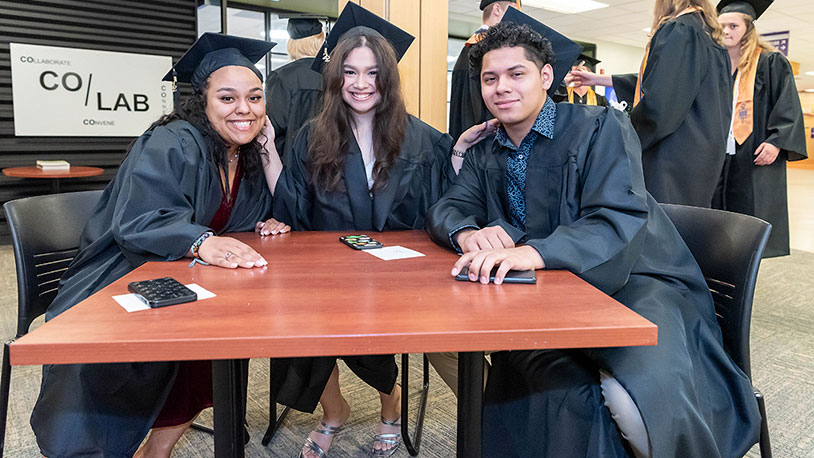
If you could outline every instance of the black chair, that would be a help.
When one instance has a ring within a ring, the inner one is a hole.
[[[719,324],[722,330],[724,348],[736,364],[751,378],[750,351],[750,326],[754,292],[760,263],[771,229],[770,223],[751,216],[711,209],[667,204],[660,205],[670,218],[698,263],[712,294]],[[761,392],[753,387],[761,415],[760,450],[762,458],[772,458],[764,399]]]
[[[83,191],[24,198],[4,203],[4,207],[12,238],[16,269],[18,290],[18,313],[16,337],[5,343],[0,381],[0,458],[3,454],[10,385],[10,373],[9,346],[15,340],[28,332],[32,322],[44,313],[56,295],[59,280],[77,253],[81,234],[102,191]]]

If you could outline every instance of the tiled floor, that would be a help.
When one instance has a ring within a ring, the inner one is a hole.
[[[814,169],[810,168],[805,169],[789,168],[788,173],[789,212],[790,226],[790,245],[793,250],[801,250],[814,252]]]

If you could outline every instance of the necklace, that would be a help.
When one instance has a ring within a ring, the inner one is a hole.
[[[239,150],[238,153],[237,151],[233,157],[228,159],[228,163],[230,163],[230,164],[237,160],[239,155]]]

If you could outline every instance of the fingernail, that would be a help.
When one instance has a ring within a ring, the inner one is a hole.
[[[496,278],[494,283],[497,285],[500,285],[502,283],[502,279]]]
[[[478,279],[477,275],[470,273],[469,277],[471,281],[477,281]]]
[[[451,275],[455,276],[459,273],[458,268],[454,267],[453,267],[451,271]]]
[[[266,236],[269,235],[269,231],[265,230],[263,232],[262,230],[262,235]]]

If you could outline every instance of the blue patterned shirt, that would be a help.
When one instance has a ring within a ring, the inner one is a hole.
[[[548,96],[531,129],[522,141],[519,147],[515,146],[502,126],[498,129],[495,139],[499,145],[507,150],[506,175],[506,189],[508,197],[511,222],[514,226],[524,230],[526,221],[526,180],[528,159],[539,136],[544,136],[552,140],[554,126],[556,118],[556,105]]]

